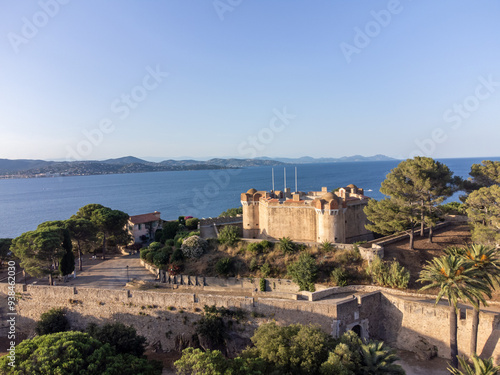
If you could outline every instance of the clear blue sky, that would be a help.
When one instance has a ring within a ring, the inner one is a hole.
[[[129,155],[160,158],[201,157],[297,156],[332,157],[383,154],[404,159],[415,154],[437,157],[499,156],[500,124],[500,1],[480,1],[402,1],[195,0],[137,1],[68,0],[10,1],[0,4],[0,158],[101,159]],[[285,124],[274,114],[286,110]]]

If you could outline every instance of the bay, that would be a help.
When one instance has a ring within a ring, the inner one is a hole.
[[[181,215],[200,217],[215,217],[228,208],[240,206],[240,194],[251,188],[259,190],[270,190],[272,186],[272,167],[255,167],[235,170],[215,170],[160,172],[128,174],[24,179],[0,180],[0,238],[13,238],[26,231],[36,229],[38,224],[46,221],[67,219],[81,207],[90,203],[98,203],[134,215],[156,211],[160,211],[162,219],[175,219]],[[376,199],[381,199],[380,186],[385,177],[400,161],[301,164],[297,165],[298,179],[298,190],[303,191],[319,190],[325,185],[329,190],[352,183],[364,189],[366,195]],[[467,177],[472,164],[479,163],[483,160],[500,160],[492,157],[484,158],[440,159],[458,176]],[[275,190],[281,190],[284,186],[284,167],[274,167],[275,177]],[[294,166],[286,166],[287,186],[295,190]],[[459,192],[448,200],[458,200]]]

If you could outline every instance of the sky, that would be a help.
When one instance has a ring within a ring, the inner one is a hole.
[[[401,159],[420,155],[438,158],[499,156],[500,122],[500,2],[495,0],[391,1],[275,0],[107,0],[51,0],[29,1],[4,0],[0,6],[0,159],[97,160],[131,155],[157,161],[170,158],[248,157],[333,157],[382,154]]]

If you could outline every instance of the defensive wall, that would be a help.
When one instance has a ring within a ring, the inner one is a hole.
[[[204,305],[212,305],[229,308],[241,308],[249,313],[242,325],[244,334],[250,337],[254,329],[262,323],[275,320],[280,324],[311,323],[319,324],[325,331],[335,336],[357,327],[363,337],[379,338],[396,347],[409,350],[416,350],[424,339],[429,345],[437,347],[439,356],[449,358],[449,309],[447,304],[435,306],[432,300],[416,295],[381,288],[364,286],[337,288],[332,292],[325,289],[316,292],[315,301],[289,300],[274,298],[245,297],[210,294],[127,290],[115,290],[84,288],[78,287],[17,285],[17,314],[16,329],[29,335],[33,335],[35,323],[43,312],[56,307],[64,307],[73,328],[83,329],[91,322],[99,324],[116,321],[135,326],[139,334],[146,336],[150,344],[160,342],[163,349],[173,349],[175,336],[194,332],[193,323],[200,319]],[[500,363],[500,347],[497,343],[500,337],[500,317],[499,313],[483,311],[480,315],[478,343],[478,353],[486,357],[492,356],[496,363]],[[458,325],[459,354],[468,354],[471,322],[471,309],[462,308]],[[8,284],[0,284],[0,298],[6,298]],[[328,299],[330,295],[342,293],[336,300]],[[356,298],[350,292],[358,292]],[[7,316],[2,316],[4,323]]]

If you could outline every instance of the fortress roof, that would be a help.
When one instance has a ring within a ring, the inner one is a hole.
[[[252,194],[252,195],[256,193],[257,191],[256,189],[252,188],[248,190],[247,193],[248,194]]]
[[[330,201],[334,199],[335,199],[335,197],[333,193],[329,192],[325,194],[320,198],[326,201]]]

